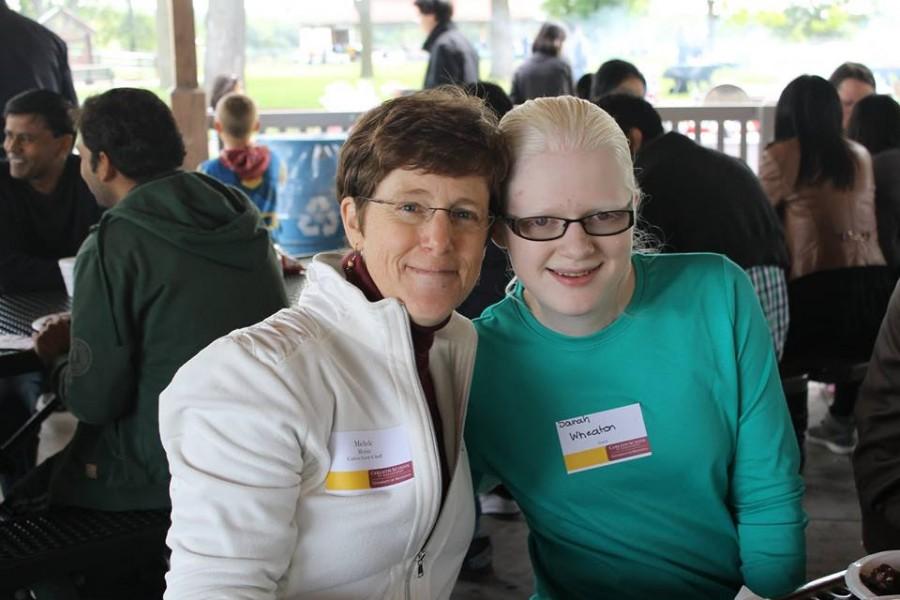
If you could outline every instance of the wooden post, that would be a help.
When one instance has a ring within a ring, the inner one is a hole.
[[[175,86],[171,94],[171,105],[175,118],[183,137],[187,153],[183,165],[185,169],[193,170],[208,157],[208,134],[206,100],[205,93],[198,85],[194,19],[192,0],[171,0],[172,28],[174,40]]]

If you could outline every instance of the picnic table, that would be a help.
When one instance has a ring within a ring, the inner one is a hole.
[[[31,324],[37,318],[53,313],[62,312],[70,310],[70,299],[65,292],[61,291],[36,292],[0,295],[0,335],[30,336],[33,331]],[[4,377],[39,370],[43,367],[33,350],[0,348],[0,377]]]

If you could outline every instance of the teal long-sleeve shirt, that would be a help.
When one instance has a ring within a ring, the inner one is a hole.
[[[616,321],[595,334],[575,339],[542,327],[523,302],[521,286],[475,321],[480,338],[465,437],[474,479],[483,488],[502,481],[520,504],[529,526],[529,550],[535,574],[536,599],[732,599],[743,583],[760,596],[783,595],[804,581],[805,571],[803,485],[798,473],[799,455],[782,391],[769,331],[751,283],[741,269],[721,256],[709,254],[634,255],[636,283],[632,300]]]

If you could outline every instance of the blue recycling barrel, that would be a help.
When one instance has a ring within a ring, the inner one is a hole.
[[[320,252],[346,247],[340,215],[339,202],[335,195],[335,178],[340,148],[346,138],[346,134],[326,134],[318,135],[294,134],[258,135],[258,142],[265,145],[281,159],[286,168],[286,180],[278,186],[274,224],[272,231],[273,240],[292,256],[307,256]]]

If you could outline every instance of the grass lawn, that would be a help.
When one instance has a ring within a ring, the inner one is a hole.
[[[360,63],[331,65],[268,65],[252,66],[247,69],[246,90],[262,109],[286,108],[309,109],[323,108],[322,99],[327,96],[339,102],[341,94],[366,94],[367,86],[360,87]],[[396,90],[420,88],[424,76],[425,62],[375,65],[373,78],[370,83],[372,91],[380,101],[393,95]]]
[[[426,66],[426,61],[404,62],[384,62],[375,57],[374,78],[370,80],[361,80],[359,63],[314,65],[291,63],[260,62],[248,65],[246,72],[246,90],[261,109],[322,109],[328,107],[332,110],[364,110],[385,99],[395,96],[399,90],[419,89],[423,83]],[[168,91],[161,88],[151,71],[142,73],[117,71],[115,86],[130,86],[147,88],[168,102]],[[100,93],[113,86],[109,82],[103,81],[90,86],[80,83],[75,86],[80,100],[93,94]],[[485,77],[490,69],[489,61],[481,60],[480,71]]]

